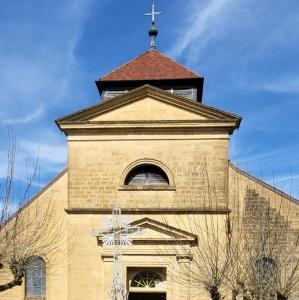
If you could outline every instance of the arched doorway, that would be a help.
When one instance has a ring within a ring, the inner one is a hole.
[[[165,269],[140,269],[132,268],[128,270],[129,286],[129,300],[166,300],[166,282]]]

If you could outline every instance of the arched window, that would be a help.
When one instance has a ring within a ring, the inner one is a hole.
[[[39,298],[45,297],[45,263],[43,259],[39,257],[34,257],[29,260],[29,261],[26,267],[25,280],[26,278],[26,297],[41,297]]]
[[[275,290],[275,286],[277,271],[277,269],[275,261],[270,257],[262,257],[261,259],[257,260],[256,264],[257,270],[256,274],[256,278],[260,284],[263,289],[264,292],[268,294],[273,294]]]
[[[276,265],[274,260],[270,257],[264,257],[260,259],[259,259],[256,264],[258,274],[263,277],[272,277],[275,275],[276,271]]]
[[[131,170],[127,177],[125,181],[125,185],[169,185],[169,180],[165,172],[160,168],[154,165],[145,164],[145,165],[138,166]]]
[[[164,284],[162,279],[160,275],[155,272],[151,271],[143,271],[134,276],[131,282],[131,287],[142,288],[160,288],[164,287]]]

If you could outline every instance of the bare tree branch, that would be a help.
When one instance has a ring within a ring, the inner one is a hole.
[[[52,264],[61,259],[62,259],[60,251],[62,244],[66,242],[65,233],[65,223],[63,217],[60,218],[56,215],[55,204],[52,199],[42,202],[37,196],[33,202],[28,202],[32,184],[37,174],[37,164],[34,170],[32,176],[28,176],[26,187],[22,195],[19,199],[14,199],[14,183],[13,176],[14,172],[16,144],[13,132],[9,130],[9,141],[7,174],[0,187],[0,271],[10,275],[13,278],[8,282],[0,282],[0,292],[10,289],[22,284],[23,279],[26,273],[26,269],[32,258],[37,257],[41,257],[46,260],[50,255]]]

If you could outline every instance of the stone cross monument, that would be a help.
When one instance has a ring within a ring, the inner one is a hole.
[[[140,232],[140,228],[130,226],[128,222],[124,222],[122,219],[120,206],[114,205],[112,211],[112,218],[108,221],[106,226],[102,229],[92,229],[92,235],[103,238],[102,242],[103,246],[113,246],[113,278],[112,287],[110,291],[110,300],[127,300],[128,296],[128,291],[126,290],[126,286],[123,279],[122,254],[122,246],[127,245],[127,246],[132,244],[131,235]]]

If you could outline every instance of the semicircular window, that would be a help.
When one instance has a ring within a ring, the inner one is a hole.
[[[127,177],[125,181],[125,185],[169,185],[169,181],[167,176],[165,172],[160,168],[156,166],[152,165],[141,165],[131,170]]]
[[[158,288],[163,286],[163,281],[160,275],[154,272],[150,271],[143,271],[134,276],[131,283],[131,287],[146,288]]]

